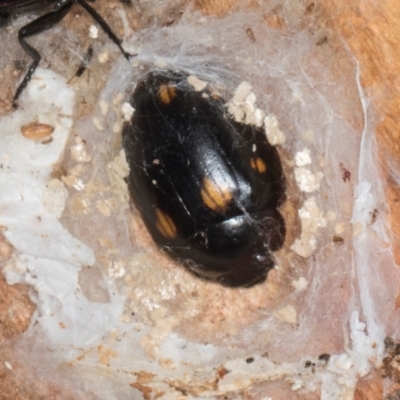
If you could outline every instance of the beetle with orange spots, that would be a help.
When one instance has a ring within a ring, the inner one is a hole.
[[[207,86],[201,90],[196,90],[190,83],[189,76],[184,73],[166,70],[149,73],[136,87],[130,102],[135,111],[131,120],[123,126],[123,143],[130,170],[127,180],[131,196],[155,242],[196,276],[231,287],[248,287],[264,281],[269,271],[275,264],[273,253],[283,246],[285,235],[285,223],[278,209],[285,197],[285,180],[279,155],[275,147],[270,145],[262,129],[236,122],[228,115],[222,98],[213,96],[213,91]]]

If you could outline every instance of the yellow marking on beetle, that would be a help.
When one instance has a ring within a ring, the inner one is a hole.
[[[251,158],[250,161],[251,168],[258,171],[259,173],[263,173],[266,172],[267,168],[267,167],[263,160],[262,159],[258,157],[259,158]]]
[[[157,230],[164,236],[171,239],[177,236],[177,230],[175,225],[173,221],[168,215],[157,208],[156,211],[156,221],[157,219],[156,226]]]
[[[201,192],[201,197],[205,205],[211,209],[215,211],[223,211],[226,209],[233,197],[232,193],[228,188],[224,188],[216,184],[212,180],[208,178],[204,178],[202,187]]]
[[[175,86],[166,84],[161,84],[158,91],[158,96],[161,102],[166,105],[169,105],[173,99],[177,96],[177,92]]]

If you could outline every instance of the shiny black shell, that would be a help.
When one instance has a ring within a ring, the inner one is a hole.
[[[265,281],[268,272],[275,264],[271,253],[283,245],[285,233],[285,223],[277,209],[284,199],[285,183],[281,162],[276,148],[268,143],[263,129],[235,122],[227,113],[223,100],[214,95],[209,88],[197,92],[188,82],[186,74],[167,71],[152,72],[138,84],[132,96],[131,103],[135,110],[133,117],[123,128],[123,144],[130,170],[127,180],[130,193],[154,241],[195,275],[232,287],[247,287]]]

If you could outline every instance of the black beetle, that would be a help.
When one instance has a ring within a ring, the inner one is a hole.
[[[108,25],[104,20],[87,2],[95,2],[95,0],[0,0],[0,27],[12,18],[29,12],[42,11],[47,13],[36,19],[20,29],[18,33],[18,37],[20,45],[30,57],[34,60],[23,80],[17,89],[13,99],[13,107],[17,107],[17,100],[31,78],[41,59],[39,52],[25,41],[27,37],[40,33],[49,29],[61,21],[68,13],[75,2],[79,3],[93,18],[101,27],[109,37],[119,48],[126,59],[129,60],[130,55],[124,51],[121,45],[121,40],[116,36]]]
[[[195,275],[231,287],[248,287],[265,280],[268,272],[275,265],[271,252],[277,250],[283,245],[285,234],[284,220],[277,209],[283,202],[285,195],[285,180],[279,155],[275,147],[269,144],[263,130],[255,127],[238,123],[227,115],[223,100],[207,88],[198,92],[188,82],[188,75],[180,72],[166,71],[152,72],[137,85],[130,102],[135,110],[132,119],[123,126],[123,144],[130,170],[127,180],[130,193],[154,241]]]

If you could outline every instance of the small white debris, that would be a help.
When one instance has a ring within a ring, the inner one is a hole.
[[[301,191],[308,193],[311,193],[318,190],[320,186],[320,183],[324,175],[320,171],[314,174],[308,169],[304,167],[299,167],[294,169],[295,179]]]
[[[102,99],[99,103],[100,108],[101,112],[101,113],[104,117],[108,112],[109,107],[109,103],[103,100]]]
[[[75,137],[75,145],[71,147],[71,154],[73,159],[78,162],[90,162],[91,158],[87,151],[87,147],[85,142],[82,139],[82,138],[77,135]]]
[[[7,369],[9,369],[11,372],[12,368],[12,364],[11,366],[10,362],[6,361],[4,363]]]
[[[207,84],[207,82],[196,77],[197,76],[191,75],[187,78],[187,81],[190,85],[194,87],[195,91],[202,91],[206,88]]]
[[[117,157],[107,165],[108,170],[113,170],[122,180],[129,175],[130,169],[126,159],[125,152],[122,148]]]
[[[100,121],[97,117],[93,117],[92,120],[92,121],[94,125],[98,130],[103,131],[104,129],[104,128]]]
[[[274,312],[273,315],[276,318],[281,321],[286,322],[293,324],[295,324],[297,320],[297,313],[295,308],[291,305],[287,305]]]
[[[108,269],[108,273],[109,277],[115,279],[120,278],[124,276],[126,272],[122,262],[118,261],[113,261],[115,262],[111,262]]]
[[[126,102],[122,104],[122,111],[124,122],[125,120],[127,122],[131,120],[135,110],[134,107],[132,107],[130,103]]]
[[[120,317],[119,315],[119,320],[122,322],[128,323],[132,321],[132,317],[128,315],[121,315]]]
[[[117,192],[120,199],[121,203],[128,207],[129,203],[129,194],[126,182],[125,177],[129,175],[129,171],[130,171],[128,163],[127,163],[124,150],[122,149],[118,155],[114,160],[107,164],[107,171],[109,178],[111,186],[116,194]]]
[[[109,61],[110,56],[108,50],[104,50],[99,54],[97,58],[100,63],[103,64],[104,64]]]
[[[299,239],[296,239],[291,248],[295,253],[305,258],[310,256],[316,249],[317,245],[316,234],[319,229],[327,226],[327,222],[322,212],[316,203],[315,197],[311,197],[305,201],[302,207],[298,212],[301,223],[301,227],[302,231]]]
[[[307,280],[303,277],[301,277],[297,280],[293,280],[291,284],[292,284],[293,287],[299,291],[302,291],[306,289],[308,285],[308,284]]]
[[[300,379],[293,379],[293,383],[294,382],[292,385],[291,388],[292,391],[296,391],[302,388],[303,386],[303,381]]]
[[[316,244],[317,244],[315,236],[308,234],[304,234],[302,233],[300,237],[301,238],[296,239],[294,243],[291,247],[292,250],[297,254],[304,258],[306,258],[310,256],[316,249]]]
[[[285,142],[286,138],[284,133],[280,130],[279,126],[279,122],[275,115],[271,114],[267,115],[264,119],[264,127],[267,138],[270,144],[274,146],[277,145],[283,145]]]
[[[262,110],[256,107],[256,95],[252,92],[252,88],[248,82],[242,82],[235,91],[232,99],[226,104],[229,112],[233,117],[236,122],[239,122],[260,127],[263,125],[265,114]]]
[[[323,216],[321,209],[317,206],[316,202],[315,197],[309,197],[304,203],[302,207],[299,211],[299,216],[302,221],[302,229],[303,225],[309,232],[315,233],[321,227],[326,227],[326,221]]]
[[[236,102],[237,104],[241,104],[245,102],[246,98],[251,94],[252,89],[251,85],[247,82],[244,81],[236,88],[232,101]]]
[[[249,124],[254,125],[258,127],[262,127],[265,115],[264,111],[258,108],[257,107],[254,111],[249,114],[246,115],[246,123]]]
[[[303,167],[312,163],[311,162],[310,150],[305,148],[304,150],[296,153],[295,156],[295,163],[297,167]]]
[[[256,97],[254,93],[252,92],[250,92],[246,98],[245,97],[244,104],[250,109],[254,109],[255,107],[256,101]]]
[[[121,92],[117,92],[119,93],[112,99],[112,103],[114,107],[119,105],[122,102],[123,98],[123,94]]]
[[[169,65],[163,60],[159,59],[154,62],[154,65],[159,68],[165,68]]]
[[[82,191],[85,187],[85,185],[82,179],[76,179],[73,185],[73,188],[78,191]]]
[[[349,370],[353,366],[353,362],[350,357],[345,354],[341,354],[335,361],[335,366],[341,369]]]
[[[120,121],[118,121],[114,123],[112,127],[112,132],[118,134],[122,129],[122,125]]]
[[[95,25],[91,25],[89,29],[89,37],[93,39],[97,39],[98,37],[98,29]]]

